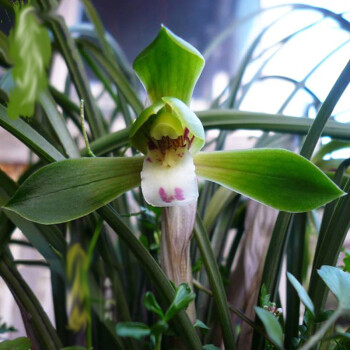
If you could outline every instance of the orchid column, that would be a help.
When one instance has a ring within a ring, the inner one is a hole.
[[[189,253],[189,244],[194,224],[198,194],[198,188],[193,157],[203,146],[205,137],[203,126],[198,118],[188,107],[192,94],[194,86],[204,66],[204,59],[197,50],[167,29],[163,26],[157,37],[136,59],[134,63],[134,69],[145,87],[152,105],[145,109],[137,119],[130,133],[130,138],[132,145],[146,155],[141,174],[141,186],[145,200],[153,206],[163,207],[162,218],[162,233],[161,256],[162,267],[169,278],[177,285],[183,282],[192,283],[192,274]],[[190,314],[194,317],[194,309]]]

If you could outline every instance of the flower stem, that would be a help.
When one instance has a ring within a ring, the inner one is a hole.
[[[190,257],[190,241],[192,234],[195,219],[197,202],[194,202],[188,205],[163,208],[162,215],[162,229],[161,252],[161,264],[164,271],[168,278],[174,282],[176,286],[182,283],[188,283],[192,288],[192,269]],[[194,303],[193,302],[188,306],[187,313],[193,323],[196,318]]]

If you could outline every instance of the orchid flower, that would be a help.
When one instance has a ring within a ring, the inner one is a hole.
[[[130,132],[131,145],[146,155],[141,174],[141,186],[145,201],[154,206],[163,207],[185,205],[197,200],[198,194],[198,189],[193,156],[203,147],[205,139],[204,129],[201,122],[188,106],[194,86],[204,66],[204,59],[198,51],[166,28],[162,27],[157,38],[135,59],[134,68],[145,87],[152,105],[145,109],[136,120]],[[160,69],[163,61],[167,63],[164,69]]]
[[[130,138],[133,146],[143,152],[146,156],[143,162],[143,168],[141,174],[141,187],[145,200],[153,206],[162,207],[185,205],[197,200],[198,194],[198,189],[193,156],[204,146],[204,129],[198,117],[179,99],[172,97],[163,97],[143,112],[136,121],[131,131]]]
[[[63,223],[84,216],[107,204],[121,194],[140,185],[145,199],[151,205],[176,209],[190,207],[194,208],[198,195],[197,176],[217,183],[237,192],[280,210],[294,212],[309,211],[345,194],[326,175],[308,160],[290,151],[279,149],[262,149],[215,152],[199,152],[203,146],[205,137],[203,126],[195,114],[188,108],[195,84],[204,66],[204,59],[196,49],[163,26],[157,37],[135,60],[134,67],[147,92],[150,104],[138,117],[132,127],[130,134],[131,145],[145,155],[132,157],[86,158],[61,160],[40,169],[29,177],[20,187],[4,208],[15,212],[32,221],[45,224]],[[56,159],[63,159],[62,155]]]

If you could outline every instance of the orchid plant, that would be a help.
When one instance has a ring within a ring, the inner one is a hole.
[[[134,68],[146,89],[151,105],[143,110],[130,130],[130,143],[137,150],[143,153],[144,157],[120,158],[70,159],[44,167],[27,179],[6,205],[6,209],[14,211],[29,220],[46,224],[54,224],[69,221],[90,213],[112,200],[118,195],[141,184],[142,194],[148,204],[163,208],[161,258],[162,266],[169,279],[177,285],[185,282],[192,286],[192,270],[189,252],[189,246],[195,220],[198,192],[197,175],[220,184],[280,210],[299,212],[310,210],[345,194],[327,176],[308,160],[287,150],[273,149],[199,153],[205,142],[204,128],[198,117],[190,110],[189,105],[195,84],[204,66],[204,59],[196,49],[163,26],[156,39],[135,59]],[[193,302],[187,310],[192,322],[196,320]]]
[[[88,158],[64,160],[43,168],[28,178],[4,207],[32,221],[45,224],[55,224],[69,221],[91,213],[123,193],[141,184],[142,193],[147,203],[156,207],[169,208],[164,211],[162,262],[169,277],[178,285],[183,282],[192,283],[191,267],[188,255],[188,249],[194,223],[198,193],[197,176],[210,180],[280,210],[295,212],[309,211],[327,203],[345,194],[321,170],[301,156],[289,151],[280,149],[263,149],[199,153],[205,142],[204,128],[198,117],[190,110],[189,105],[195,84],[204,66],[204,59],[196,49],[163,26],[156,39],[135,59],[134,69],[145,87],[151,105],[143,110],[130,130],[130,144],[145,156],[114,158]]]
[[[313,164],[303,157],[287,150],[277,149],[262,149],[199,153],[205,142],[204,129],[200,120],[188,107],[195,84],[204,65],[204,59],[196,49],[172,33],[169,29],[162,27],[157,37],[135,60],[134,68],[146,88],[151,105],[142,112],[133,125],[130,132],[130,142],[133,147],[144,154],[144,156],[108,158],[87,158],[63,160],[42,168],[28,178],[4,207],[32,221],[45,224],[52,224],[66,222],[86,215],[106,204],[121,194],[141,184],[143,196],[150,205],[161,207],[185,206],[196,201],[198,197],[197,176],[215,182],[272,207],[281,210],[293,212],[302,212],[316,208],[344,195],[344,192]]]
[[[198,50],[163,26],[155,40],[138,55],[132,67],[147,92],[146,106],[142,106],[123,75],[118,73],[118,63],[112,60],[102,31],[97,32],[107,60],[102,55],[98,56],[112,76],[117,71],[122,106],[124,96],[137,117],[129,128],[125,129],[132,152],[127,149],[126,156],[97,157],[92,153],[85,129],[83,104],[80,113],[86,149],[80,152],[70,136],[66,126],[54,105],[51,93],[58,99],[67,102],[66,97],[49,87],[44,70],[50,60],[51,47],[48,33],[38,21],[36,10],[29,6],[16,13],[17,24],[10,38],[10,58],[4,63],[15,66],[9,73],[11,84],[1,86],[10,99],[4,117],[0,112],[0,124],[16,135],[45,161],[50,163],[33,172],[17,185],[0,172],[0,184],[5,183],[10,190],[0,193],[1,212],[25,232],[30,225],[31,239],[50,263],[54,279],[58,276],[72,285],[73,304],[70,322],[66,322],[74,332],[86,331],[88,348],[93,344],[92,314],[100,318],[119,349],[127,344],[133,349],[137,348],[132,341],[123,343],[116,336],[129,337],[135,324],[127,325],[120,323],[116,331],[111,331],[92,301],[97,289],[91,277],[95,250],[104,259],[106,275],[110,274],[119,304],[123,307],[118,320],[132,322],[117,275],[109,271],[118,269],[118,261],[110,251],[111,245],[103,230],[103,219],[107,222],[126,244],[151,278],[157,293],[157,299],[148,291],[144,300],[145,308],[160,317],[153,328],[145,324],[136,330],[153,338],[158,350],[161,346],[162,334],[168,330],[170,317],[162,310],[167,306],[176,321],[177,333],[182,334],[187,348],[200,349],[202,344],[192,327],[202,323],[196,319],[193,286],[212,295],[217,304],[223,340],[227,349],[235,349],[235,339],[222,280],[206,233],[197,214],[197,202],[205,179],[283,212],[302,213],[317,208],[345,195],[343,190],[307,158],[284,149],[256,149],[204,152],[206,134],[201,120],[191,109],[191,99],[197,81],[204,67],[204,58]],[[44,21],[49,25],[58,46],[68,45],[62,50],[79,95],[85,99],[87,116],[92,138],[103,135],[104,123],[93,113],[98,111],[86,85],[79,60],[80,54],[94,67],[83,47],[95,53],[93,44],[73,40],[46,0],[38,0]],[[161,208],[160,270],[157,259],[138,234],[133,234],[125,220],[114,210],[113,205],[120,205],[118,197],[133,189],[134,198],[138,197],[138,186],[141,192],[138,203],[142,210],[156,212],[155,207]],[[69,248],[55,224],[71,223],[74,232],[75,220],[86,216],[96,226],[89,242],[89,253],[85,254],[83,245],[73,239]],[[57,149],[32,130],[31,126],[17,117],[31,115],[37,102],[45,112],[64,151]],[[194,281],[190,256],[190,246],[194,226],[198,245],[209,266],[206,266],[212,292]],[[35,332],[45,334],[40,341],[48,348],[61,349],[61,341],[37,304],[39,318],[33,318]],[[30,23],[31,34],[42,61],[31,58],[35,64],[30,64],[22,45],[25,21]],[[282,346],[282,329],[276,340],[268,330],[280,324],[268,310],[256,308],[268,334],[262,334],[275,345]],[[0,262],[0,274],[10,281],[9,270],[18,279],[16,269],[11,264],[10,254],[6,251]],[[21,298],[21,290],[15,297],[27,306],[28,296]],[[68,104],[77,115],[78,107],[68,99]],[[288,229],[288,216],[278,222]],[[69,57],[70,49],[76,49],[76,43],[80,52]],[[255,330],[262,332],[260,326],[249,320]],[[103,78],[103,73],[95,67],[96,74]],[[89,12],[89,17],[97,19],[95,12]],[[21,74],[24,70],[28,74],[25,80]],[[181,298],[186,289],[186,302]],[[46,235],[42,243],[42,231]],[[187,316],[182,310],[187,307]],[[41,319],[46,320],[43,328]]]

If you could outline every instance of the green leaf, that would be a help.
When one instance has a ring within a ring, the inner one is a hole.
[[[66,160],[49,165],[39,170],[28,178],[17,191],[4,208],[11,210],[32,221],[45,224],[61,223],[75,219],[86,215],[108,203],[119,195],[139,185],[143,159],[141,156],[132,158],[86,158]]]
[[[261,320],[269,337],[275,344],[277,346],[281,349],[283,348],[283,333],[282,328],[277,318],[272,314],[268,311],[264,309],[259,307],[255,307],[255,310],[258,316]]]
[[[226,349],[236,349],[235,340],[231,319],[230,311],[228,306],[226,293],[217,262],[216,258],[212,249],[208,235],[204,227],[204,225],[198,213],[197,212],[196,218],[194,234],[208,277],[211,289],[213,292],[213,296],[216,305],[218,318],[220,322],[224,343]]]
[[[269,306],[271,304],[270,299],[270,294],[267,294],[267,289],[265,284],[263,284],[261,288],[261,293],[259,298],[259,302],[260,306]]]
[[[111,59],[104,54],[99,47],[97,47],[87,40],[79,39],[79,44],[81,52],[85,52],[85,56],[91,57],[94,62],[98,63],[101,67],[115,84],[118,89],[118,91],[124,95],[127,101],[134,110],[137,115],[143,110],[143,105],[140,101],[135,91],[129,82],[125,74],[116,62],[116,59]]]
[[[55,161],[62,160],[66,158],[51,144],[41,135],[36,131],[22,119],[12,120],[8,118],[5,107],[0,104],[0,124],[4,129],[8,131],[17,138],[28,147],[41,158],[50,162]]]
[[[151,334],[157,337],[161,334],[168,330],[169,329],[169,325],[165,322],[162,320],[161,320],[156,323],[152,325],[151,330]]]
[[[343,308],[350,309],[350,273],[345,272],[338,268],[331,266],[322,266],[318,271],[318,273],[322,279],[328,287],[337,298],[340,304]]]
[[[237,194],[228,189],[223,187],[219,187],[218,189],[210,199],[209,203],[206,208],[204,217],[203,221],[207,231],[210,232],[213,227],[218,216],[228,205]]]
[[[113,57],[113,52],[106,38],[106,34],[102,21],[93,5],[91,1],[87,0],[83,0],[84,8],[88,17],[90,21],[94,26],[95,32],[103,50],[104,54],[109,55],[107,56]]]
[[[165,315],[164,320],[166,322],[173,318],[177,313],[183,309],[186,309],[190,302],[195,299],[195,293],[193,293],[189,285],[185,283],[182,283],[177,287],[174,299],[172,303],[168,309]]]
[[[350,273],[350,255],[349,253],[345,253],[345,256],[343,260],[344,265],[343,270]]]
[[[69,132],[67,125],[62,115],[58,112],[56,104],[53,98],[47,89],[43,92],[38,94],[38,98],[46,114],[48,119],[54,130],[60,142],[69,158],[78,158],[80,155],[78,148]]]
[[[316,163],[320,162],[323,158],[325,156],[332,153],[333,152],[341,149],[348,148],[350,147],[350,142],[341,140],[333,140],[328,143],[322,146],[312,158],[312,162]]]
[[[0,350],[30,350],[31,348],[31,342],[29,338],[23,337],[18,338],[13,340],[7,340],[0,343]]]
[[[287,272],[287,277],[290,283],[292,284],[296,291],[300,299],[303,303],[309,310],[314,316],[314,306],[312,301],[302,285],[300,283],[291,273]]]
[[[4,322],[5,323],[0,323],[0,334],[2,334],[12,332],[16,332],[18,331],[15,327],[11,326],[9,326]]]
[[[304,212],[318,207],[345,194],[327,176],[308,160],[290,151],[279,149],[254,149],[248,150],[200,153],[194,156],[197,175],[204,178],[218,183],[233,190],[279,210],[294,212]]]
[[[45,27],[40,25],[36,16],[34,7],[30,6],[23,6],[22,8],[16,7],[16,13],[15,28],[11,32],[9,36],[9,51],[11,60],[14,66],[12,73],[16,87],[10,91],[8,109],[8,114],[11,119],[16,119],[20,116],[32,116],[34,113],[34,104],[39,92],[47,87],[47,78],[45,70],[50,60],[51,54],[51,46],[48,32]]]
[[[202,320],[197,319],[194,324],[193,326],[201,329],[205,335],[210,329],[210,328],[201,321]]]
[[[117,334],[121,337],[129,337],[134,338],[140,340],[145,337],[151,334],[151,330],[147,325],[143,323],[133,322],[127,322],[123,323],[118,323],[116,327]]]
[[[38,251],[50,264],[50,268],[64,275],[62,267],[62,262],[60,258],[65,255],[66,247],[66,242],[60,230],[55,226],[49,226],[36,224],[24,219],[15,213],[10,211],[4,211],[4,214],[11,220],[14,225],[18,227]],[[18,187],[16,183],[11,180],[5,173],[0,170],[0,205],[3,205],[8,202],[10,198],[16,191]],[[3,230],[6,226],[2,225]],[[1,334],[1,327],[0,332]]]
[[[169,96],[177,98],[187,104],[190,102],[193,90],[199,76],[204,66],[204,59],[200,53],[192,46],[174,34],[163,25],[157,37],[146,49],[144,49],[134,61],[133,67],[148,93],[151,102],[154,102],[165,96]]]
[[[100,110],[99,110],[91,92],[88,78],[84,68],[83,62],[76,46],[75,39],[71,36],[64,20],[61,16],[54,15],[53,10],[45,19],[47,24],[50,28],[57,44],[58,49],[65,61],[71,78],[74,83],[74,85],[80,98],[84,99],[85,103],[85,108],[86,118],[89,124],[93,138],[100,136],[105,134],[105,125]],[[52,8],[52,2],[42,1],[40,2],[45,2],[48,8]]]
[[[59,349],[62,350],[86,350],[86,348],[81,346],[68,346],[70,347],[66,347]]]
[[[202,347],[204,348],[202,349],[207,350],[219,350],[221,349],[217,347],[212,344],[208,344]]]
[[[147,310],[148,310],[157,314],[162,318],[164,317],[164,316],[163,312],[156,299],[153,293],[149,292],[147,292],[144,297],[143,302],[143,303]]]

